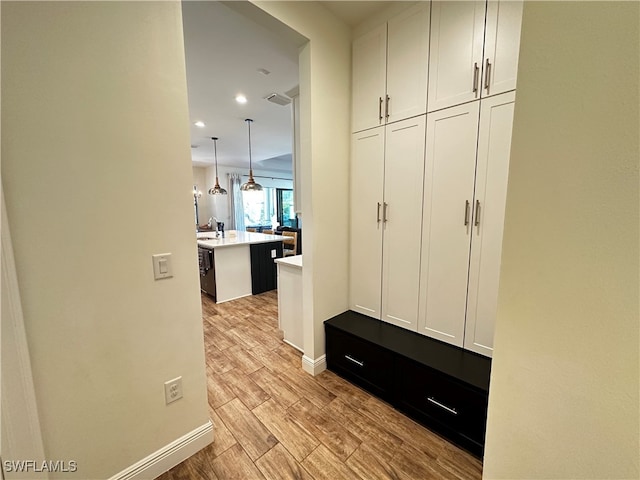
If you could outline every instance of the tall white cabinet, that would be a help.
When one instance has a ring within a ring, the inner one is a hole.
[[[496,96],[480,101],[480,119],[476,171],[473,224],[469,270],[469,284],[468,288],[464,343],[465,348],[488,356],[492,356],[494,324],[496,316],[505,211],[511,142],[511,136],[515,98],[515,91]]]
[[[395,16],[385,23],[358,38],[353,41],[352,112],[352,131],[356,132],[426,113],[427,82],[429,41],[430,6],[428,2],[420,2]]]
[[[496,309],[513,112],[515,92],[509,93],[427,114],[427,139],[423,217],[419,331],[434,338],[490,356],[493,345],[493,326]]]
[[[430,46],[428,111],[430,112],[515,89],[518,59],[520,32],[523,2],[518,0],[491,0],[486,1],[433,1],[432,6],[431,41]]]
[[[350,306],[352,310],[413,330],[417,329],[421,227],[425,133],[425,115],[355,134],[352,140],[351,183],[350,298]]]
[[[384,126],[352,135],[350,178],[350,273],[350,308],[355,311],[376,318],[381,318],[382,260],[383,224],[382,220],[384,176],[384,149],[385,131]]]
[[[419,2],[353,41],[353,127],[351,162],[350,309],[486,356],[492,355],[508,171],[519,46],[522,1],[492,0],[484,1],[461,1]]]
[[[469,253],[473,223],[472,218],[479,108],[479,102],[472,102],[427,115],[427,139],[423,220],[420,310],[419,331],[432,337],[459,346],[463,344]]]

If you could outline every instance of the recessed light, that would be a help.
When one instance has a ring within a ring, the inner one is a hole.
[[[207,125],[203,122],[201,121],[198,121],[194,122],[194,125],[200,128],[203,128]]]
[[[247,99],[246,96],[242,95],[243,94],[238,94],[235,98],[236,102],[243,104],[247,103]]]

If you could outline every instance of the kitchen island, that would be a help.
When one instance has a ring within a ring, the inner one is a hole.
[[[278,266],[278,313],[279,329],[283,331],[284,336],[283,340],[304,354],[303,341],[303,332],[302,279],[303,255],[298,255],[275,260]]]
[[[215,238],[215,232],[201,232],[197,234],[198,251],[200,260],[201,289],[219,303],[250,295],[264,292],[276,288],[276,267],[273,259],[282,257],[282,241],[286,238],[282,236],[231,230],[226,232],[224,237]]]

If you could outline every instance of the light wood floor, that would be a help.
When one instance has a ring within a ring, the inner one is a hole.
[[[313,377],[301,370],[301,353],[281,341],[277,325],[277,292],[273,291],[218,305],[203,295],[203,317],[208,380],[209,413],[215,426],[215,442],[162,476],[158,480],[206,479],[271,480],[371,480],[375,479],[414,480],[448,479],[467,480],[481,479],[481,462],[399,413],[390,406],[328,371]]]

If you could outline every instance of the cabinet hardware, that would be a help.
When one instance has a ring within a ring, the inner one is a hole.
[[[359,361],[348,355],[344,355],[345,358],[353,363],[354,363],[359,366],[362,367],[364,366],[364,362]]]
[[[432,397],[428,397],[427,400],[430,402],[454,415],[458,415],[458,412],[453,408],[448,407],[439,402]]]
[[[475,217],[474,226],[479,227],[480,221],[480,204],[479,200],[476,200]]]
[[[469,209],[470,203],[467,199],[465,202],[464,225],[464,226],[468,226],[469,222]]]
[[[484,88],[488,91],[490,84],[491,63],[490,62],[488,58],[486,59],[485,68],[485,77]]]
[[[382,107],[383,101],[382,97],[379,97],[379,122],[381,122],[383,117],[382,114]]]
[[[472,88],[472,90],[475,94],[478,90],[479,68],[477,62],[475,62],[474,65],[473,83]]]
[[[380,209],[381,205],[380,202],[377,202],[377,223],[380,223],[381,220],[380,215]]]
[[[388,219],[387,218],[387,209],[388,205],[385,201],[383,204],[383,223],[386,223]]]
[[[387,121],[388,119],[390,114],[389,113],[389,105],[390,99],[389,95],[386,95],[385,106],[385,117]]]

